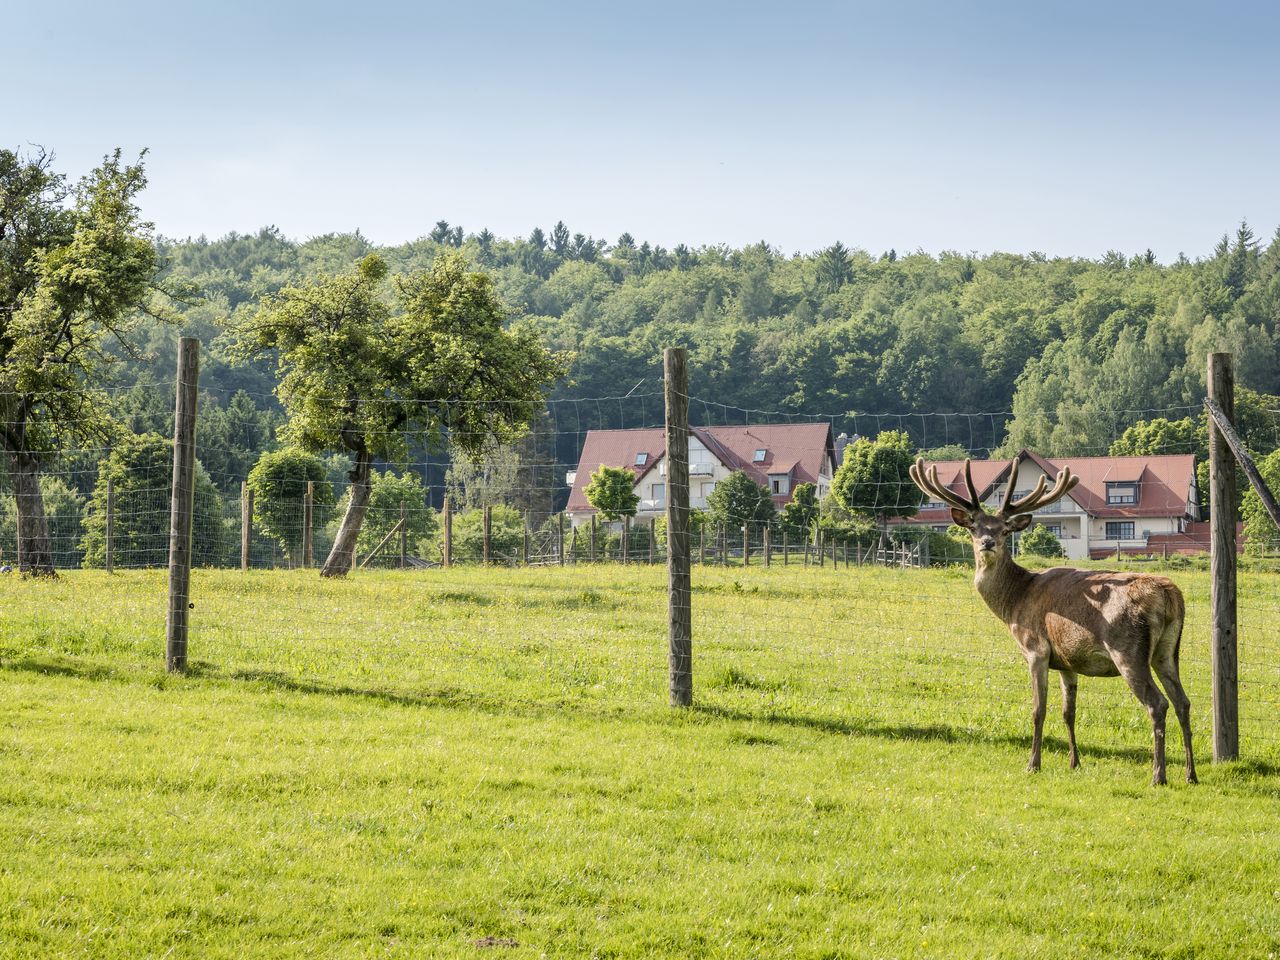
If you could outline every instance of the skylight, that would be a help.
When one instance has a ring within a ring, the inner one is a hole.
[[[766,449],[755,449],[753,462],[758,463],[764,462],[767,453]]]
[[[647,464],[648,456],[648,452],[641,452],[636,455],[635,462],[635,466],[644,466]]]

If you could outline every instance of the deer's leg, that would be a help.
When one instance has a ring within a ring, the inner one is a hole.
[[[1166,694],[1173,705],[1181,730],[1184,745],[1186,777],[1187,782],[1193,784],[1198,782],[1195,770],[1192,746],[1192,739],[1190,723],[1190,702],[1180,682],[1178,665],[1168,657],[1156,663],[1155,668]]]
[[[1040,770],[1043,729],[1047,706],[1047,688],[1048,658],[1028,654],[1028,660],[1033,696],[1033,736],[1031,754],[1028,766],[1028,772],[1036,772]]]
[[[1075,673],[1064,669],[1060,674],[1063,702],[1063,716],[1067,730],[1069,750],[1069,768],[1074,769],[1078,768],[1080,763],[1075,734],[1076,705],[1078,681]]]
[[[1157,687],[1149,665],[1144,660],[1134,663],[1116,664],[1135,696],[1146,708],[1152,720],[1154,745],[1153,754],[1153,785],[1163,785],[1167,783],[1165,755],[1165,722],[1168,706],[1168,701]]]

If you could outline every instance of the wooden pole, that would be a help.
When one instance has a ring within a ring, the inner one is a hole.
[[[372,550],[359,565],[361,569],[365,568],[372,560],[376,558],[390,540],[402,531],[404,521],[400,520],[392,528]]]
[[[314,563],[313,550],[314,491],[314,482],[308,480],[304,496],[303,513],[303,564],[304,568],[310,569]]]
[[[1211,609],[1212,613],[1213,758],[1215,762],[1237,759],[1239,755],[1236,563],[1235,509],[1236,497],[1235,465],[1229,445],[1215,418],[1210,417],[1210,438]],[[1231,425],[1234,421],[1234,384],[1231,354],[1213,352],[1208,359],[1208,394]]]
[[[655,560],[656,526],[656,518],[652,516],[649,520],[649,526],[648,533],[649,541],[648,562],[651,566]]]
[[[197,395],[199,371],[199,340],[184,336],[179,341],[175,410],[169,562],[169,602],[166,643],[166,668],[172,672],[185,671],[187,659],[192,526],[194,496],[195,438]]]
[[[744,523],[742,528],[743,538],[743,567],[749,566],[749,523]]]
[[[557,522],[557,548],[558,562],[560,566],[565,566],[564,539],[564,513],[562,512],[558,515]]]
[[[400,504],[400,528],[399,551],[399,569],[405,569],[408,565],[408,531],[406,505],[403,499]]]
[[[590,519],[590,529],[589,552],[590,562],[595,563],[597,559],[597,530],[598,528],[597,515],[593,512]]]
[[[728,565],[727,530],[726,524],[719,524],[719,546],[720,563],[723,568]]]
[[[669,701],[672,707],[688,707],[692,702],[691,572],[690,568],[688,442],[688,385],[687,352],[684,348],[667,348],[664,352],[665,422],[668,490],[667,509],[669,684]]]
[[[621,550],[622,563],[625,565],[629,562],[629,549],[630,529],[631,517],[624,517]]]
[[[577,534],[578,526],[570,526],[570,539],[569,556],[570,562],[576,566],[578,554]]]
[[[786,566],[789,564],[789,549],[788,534],[785,527],[783,531],[782,548],[783,565]]]
[[[525,515],[523,529],[522,554],[522,561],[524,566],[528,567],[530,559],[529,526],[529,520]]]
[[[242,482],[241,503],[241,570],[248,571],[250,564],[251,536],[251,523],[254,496],[253,491],[246,482]]]
[[[770,528],[766,525],[763,531],[763,548],[764,566],[767,568],[771,566],[771,545]]]
[[[487,566],[490,562],[491,550],[491,532],[492,512],[490,506],[484,506],[482,516],[482,563]]]
[[[451,567],[452,557],[452,519],[450,498],[446,495],[443,500],[442,512],[443,516],[443,540],[442,565],[446,568]]]
[[[108,573],[114,572],[113,537],[115,502],[113,480],[108,479],[106,493],[105,534],[105,568]]]
[[[700,565],[705,566],[706,562],[706,525],[704,522],[700,527],[699,560]]]

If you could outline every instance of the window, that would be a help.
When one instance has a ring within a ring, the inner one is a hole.
[[[1061,524],[1044,524],[1046,529],[1059,539],[1062,539],[1062,529]]]
[[[772,489],[772,493],[776,495],[782,493],[781,486],[781,481],[777,479],[773,479],[771,483]]]
[[[767,452],[766,449],[756,449],[754,453],[753,462],[758,463],[764,462],[766,457]]]
[[[1123,522],[1118,522],[1108,521],[1106,524],[1106,539],[1111,540],[1134,540],[1135,525],[1133,521]]]
[[[656,505],[663,505],[665,502],[665,484],[659,483],[652,484],[652,499]]]
[[[1138,486],[1134,483],[1123,483],[1107,482],[1107,502],[1111,505],[1129,505],[1136,504],[1138,496]]]
[[[635,458],[635,466],[644,466],[647,464],[648,456],[648,452],[639,452]]]

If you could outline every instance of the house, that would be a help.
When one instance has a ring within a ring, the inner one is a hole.
[[[690,506],[703,510],[715,485],[739,469],[770,491],[776,507],[790,502],[794,489],[801,483],[814,483],[819,498],[829,492],[835,464],[834,443],[829,423],[803,423],[737,426],[691,427],[689,442]],[[575,526],[589,521],[594,512],[583,492],[592,475],[601,465],[630,468],[635,475],[635,492],[640,498],[636,518],[656,517],[666,511],[666,469],[664,429],[588,430],[577,469],[565,476],[571,489],[566,511]]]
[[[1044,458],[1026,449],[1020,452],[1017,497],[1029,493],[1042,475],[1050,487],[1058,471],[1066,466],[1081,482],[1058,501],[1034,512],[1035,522],[1044,525],[1059,538],[1069,559],[1097,558],[1120,552],[1134,554],[1199,552],[1208,550],[1207,524],[1197,523],[1199,517],[1194,455],[1109,457]],[[980,500],[994,511],[999,509],[1008,482],[1010,460],[973,461],[972,476]],[[902,521],[945,531],[952,521],[948,505],[936,501],[924,503],[918,513]],[[960,461],[936,462],[940,483],[964,496],[964,464]]]

